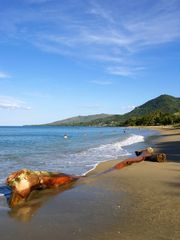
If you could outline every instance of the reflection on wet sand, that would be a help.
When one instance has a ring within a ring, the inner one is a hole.
[[[53,189],[38,190],[34,190],[30,195],[26,201],[16,207],[11,208],[8,213],[10,217],[11,217],[23,222],[27,222],[31,220],[31,219],[40,207],[42,207],[46,202],[52,198],[52,196],[56,196],[58,194],[62,193],[67,190],[69,190],[73,188],[74,183],[71,183],[59,188]]]

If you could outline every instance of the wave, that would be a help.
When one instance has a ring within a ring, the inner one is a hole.
[[[120,147],[128,146],[139,142],[144,142],[144,136],[140,135],[134,135],[133,133],[133,135],[126,139],[115,144],[118,145]]]
[[[64,153],[59,152],[61,151],[54,152],[53,159],[51,155],[47,154],[43,155],[37,153],[36,155],[31,155],[27,158],[22,161],[24,162],[18,161],[14,163],[17,163],[11,166],[12,171],[16,171],[19,167],[20,169],[23,164],[28,168],[40,170],[42,169],[49,171],[57,171],[58,168],[62,172],[77,175],[82,174],[94,168],[101,162],[110,160],[115,159],[120,159],[129,155],[131,155],[131,147],[127,148],[125,147],[140,142],[144,142],[144,137],[140,135],[132,134],[128,134],[128,136],[124,134],[119,136],[119,141],[114,142],[112,143],[104,144],[74,153],[70,152]],[[1,174],[0,179],[0,183],[3,183],[5,178],[9,173],[9,169],[5,168],[7,166],[4,166],[4,169],[8,169]],[[43,156],[43,161],[42,159]]]
[[[144,142],[144,137],[140,135],[132,135],[126,139],[120,141],[115,143],[102,145],[98,147],[89,149],[90,150],[85,151],[82,153],[80,154],[85,156],[89,159],[90,154],[93,155],[94,160],[97,159],[94,162],[94,165],[91,165],[91,168],[86,171],[83,175],[84,176],[88,173],[95,169],[97,165],[101,162],[108,160],[115,159],[119,158],[123,156],[132,155],[126,150],[122,148],[136,143],[143,142]],[[100,158],[97,157],[100,156]],[[88,167],[87,164],[86,167]]]
[[[104,144],[97,147],[87,149],[87,150],[81,152],[75,153],[73,153],[67,156],[69,161],[68,160],[69,166],[70,166],[74,168],[79,167],[83,170],[84,168],[88,171],[93,168],[99,163],[104,161],[122,158],[120,157],[131,155],[131,153],[126,149],[123,148],[126,146],[141,142],[144,142],[144,137],[140,135],[136,135],[134,134],[126,138],[114,143]]]
[[[113,156],[117,154],[115,153],[119,153],[123,154],[121,156],[127,155],[131,154],[124,149],[122,148],[126,146],[127,146],[140,142],[144,142],[144,137],[140,135],[132,135],[126,139],[120,141],[115,143],[108,144],[104,144],[94,148],[91,148],[87,150],[77,154],[80,155],[78,156],[82,155],[86,156],[85,155],[101,153],[106,155],[107,154],[111,156]]]

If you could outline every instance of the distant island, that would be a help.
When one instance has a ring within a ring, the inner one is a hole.
[[[148,101],[142,105],[137,107],[133,110],[127,113],[122,115],[116,114],[117,115],[105,114],[100,114],[84,116],[78,116],[46,124],[40,126],[109,126],[113,127],[124,126],[147,126],[170,125],[175,125],[180,126],[180,99],[173,96],[167,95],[161,95],[158,97]]]

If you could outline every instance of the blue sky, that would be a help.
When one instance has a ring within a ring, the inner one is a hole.
[[[84,115],[102,113],[125,113],[148,100],[163,94],[168,94],[179,97],[180,86],[179,82],[180,70],[180,0],[174,0],[113,0],[0,0],[0,125],[16,125],[45,123],[77,115]]]

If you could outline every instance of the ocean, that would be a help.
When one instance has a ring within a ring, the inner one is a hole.
[[[61,172],[77,175],[82,175],[94,168],[100,162],[113,159],[122,159],[131,155],[135,149],[143,148],[147,146],[145,139],[149,136],[154,134],[155,131],[145,129],[113,127],[58,127],[42,126],[40,127],[0,127],[0,184],[3,185],[7,176],[12,172],[24,168],[35,170],[43,170]]]

